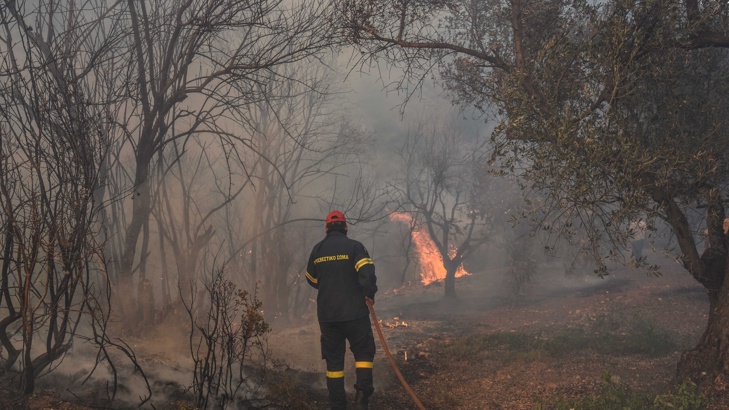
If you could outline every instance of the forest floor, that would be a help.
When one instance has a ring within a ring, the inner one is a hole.
[[[601,280],[590,273],[566,278],[563,268],[545,264],[516,297],[501,270],[477,272],[457,280],[458,302],[444,303],[442,285],[414,286],[378,294],[375,309],[384,338],[402,375],[426,409],[534,410],[582,408],[571,404],[592,397],[608,397],[627,392],[637,397],[636,402],[673,392],[676,365],[682,352],[696,344],[707,322],[708,302],[702,287],[670,259],[650,255],[649,263],[661,263],[661,276],[654,276],[642,269],[620,267]],[[295,324],[284,328],[273,324],[268,343],[274,358],[288,366],[292,410],[326,410],[325,365],[320,353],[318,322],[312,312]],[[175,390],[189,382],[179,360],[190,347],[179,323],[158,330],[156,339],[129,340],[158,391],[168,396],[153,407],[150,402],[143,408],[170,409],[194,408],[175,399]],[[370,400],[372,410],[405,410],[418,408],[397,379],[375,333],[378,348],[375,364],[375,393]],[[40,409],[87,410],[84,392],[74,387],[58,390],[58,386],[41,387],[30,397],[3,396],[0,388],[0,409]],[[354,363],[348,350],[345,375],[348,393],[353,399]],[[125,381],[119,395],[136,399],[144,387]],[[707,410],[729,409],[729,394],[711,401]],[[81,374],[92,365],[70,362],[67,374]],[[610,404],[591,408],[611,410]],[[76,400],[66,394],[73,389]],[[642,409],[639,404],[626,408]]]
[[[587,397],[600,398],[602,403],[589,408],[608,409],[614,396],[631,396],[632,409],[645,408],[640,404],[675,391],[674,374],[682,351],[694,347],[707,322],[708,302],[704,290],[688,273],[669,259],[661,258],[661,276],[655,276],[642,269],[630,268],[617,269],[603,279],[588,274],[578,277],[565,277],[563,269],[545,266],[516,298],[509,292],[503,272],[480,272],[457,280],[458,303],[443,303],[441,286],[413,287],[378,296],[375,308],[386,342],[402,375],[426,409],[461,409],[498,410],[577,408]],[[327,409],[324,362],[320,357],[316,322],[272,334],[272,348],[288,359],[288,364],[301,371],[300,384],[310,392],[306,407],[310,409]],[[375,362],[375,394],[371,397],[370,408],[380,410],[418,409],[397,378],[377,340],[378,352]],[[346,381],[349,396],[353,397],[354,368],[349,351]],[[729,397],[710,399],[708,409],[729,409]],[[685,391],[679,395],[685,401],[694,397]]]

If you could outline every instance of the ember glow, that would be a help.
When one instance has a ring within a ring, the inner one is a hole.
[[[444,280],[446,275],[446,270],[443,264],[442,258],[437,248],[429,236],[427,232],[418,228],[414,228],[411,234],[413,243],[415,247],[415,253],[419,266],[419,271],[421,282],[425,285]],[[390,220],[410,225],[412,221],[412,217],[406,213],[394,213],[390,215]],[[460,265],[456,272],[456,278],[470,274]],[[453,255],[456,250],[452,250]]]

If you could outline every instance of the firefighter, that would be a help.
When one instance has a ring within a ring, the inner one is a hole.
[[[326,379],[331,409],[346,409],[347,403],[344,380],[344,369],[346,346],[347,340],[354,357],[356,370],[355,409],[368,409],[368,397],[374,392],[372,372],[375,346],[367,303],[374,304],[374,299],[377,289],[374,263],[362,243],[347,237],[348,228],[344,213],[334,210],[327,215],[325,228],[326,236],[323,240],[314,246],[308,261],[306,277],[308,283],[318,290],[317,299],[317,314],[321,332],[321,351],[327,367]]]

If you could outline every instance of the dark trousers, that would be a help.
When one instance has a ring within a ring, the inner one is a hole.
[[[356,320],[341,322],[320,322],[322,358],[326,360],[327,370],[327,386],[329,394],[331,409],[346,409],[346,398],[344,380],[344,368],[346,348],[346,341],[349,341],[350,349],[355,358],[356,376],[356,383],[354,387],[368,396],[374,392],[372,370],[375,351],[375,344],[369,315]]]

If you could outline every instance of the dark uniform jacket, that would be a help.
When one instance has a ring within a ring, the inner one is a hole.
[[[317,301],[317,314],[320,322],[330,322],[347,321],[361,318],[368,315],[369,311],[365,301],[365,296],[373,299],[377,291],[375,269],[373,262],[363,244],[347,237],[344,233],[336,231],[330,231],[324,239],[313,247],[308,263],[306,277],[309,284],[318,290]]]

